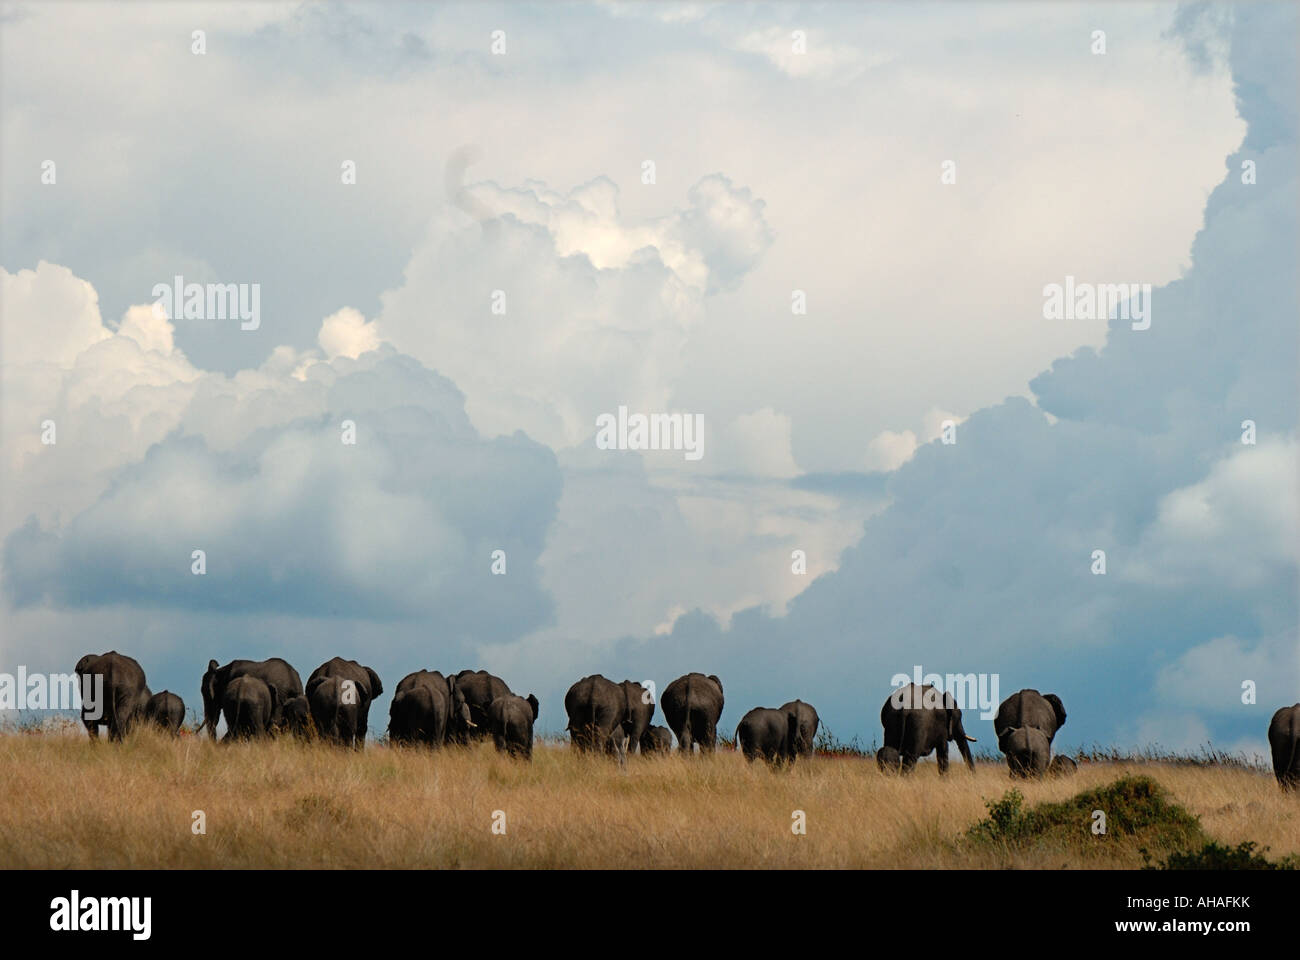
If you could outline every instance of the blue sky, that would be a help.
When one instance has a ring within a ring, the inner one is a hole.
[[[541,728],[561,730],[563,690],[588,672],[664,683],[692,668],[724,678],[728,728],[751,706],[808,699],[838,736],[872,740],[891,676],[913,669],[998,674],[1002,696],[1027,685],[1060,693],[1070,714],[1063,742],[1262,750],[1268,715],[1300,697],[1297,621],[1295,16],[1290,6],[996,5],[275,5],[4,5],[0,199],[4,209],[0,669],[67,670],[87,650],[122,649],[193,707],[208,658],[287,656],[303,674],[336,653],[372,664],[391,687],[410,669],[485,666],[542,700]],[[620,407],[704,416],[705,457],[597,449],[595,418]],[[1153,285],[1151,329],[1116,319],[1045,320],[1042,287],[1065,279]],[[262,324],[158,318],[151,290],[180,273],[189,282],[259,284]],[[207,552],[207,574],[191,575],[191,550]],[[792,290],[806,293],[808,313],[791,314]],[[39,442],[45,419],[57,423],[57,444]],[[1091,573],[1095,549],[1107,551],[1106,576]],[[507,574],[492,575],[492,551],[505,550]],[[342,421],[356,423],[357,444],[340,443]],[[1258,704],[1242,704],[1242,682],[1256,683]]]

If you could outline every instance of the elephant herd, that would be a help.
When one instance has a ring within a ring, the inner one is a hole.
[[[933,685],[920,686],[913,684],[895,689],[881,708],[881,719],[885,745],[877,753],[877,764],[883,772],[910,773],[918,758],[935,751],[939,773],[946,773],[949,765],[948,742],[954,741],[967,768],[974,770],[974,762],[968,744],[975,741],[963,728],[961,711],[950,693],[938,691]],[[1012,777],[1040,777],[1046,774],[1060,775],[1075,772],[1076,764],[1069,756],[1051,756],[1051,744],[1056,732],[1065,724],[1066,714],[1062,702],[1056,694],[1044,695],[1033,689],[1024,689],[1008,697],[1000,706],[994,718],[994,728],[999,749],[1005,757]]]
[[[218,719],[226,719],[225,741],[283,734],[317,738],[360,749],[367,735],[370,703],[384,691],[375,670],[337,656],[315,668],[304,687],[297,671],[284,659],[210,661],[201,681],[203,728],[215,739]],[[565,695],[566,729],[574,749],[625,759],[628,753],[653,754],[671,752],[674,735],[682,752],[714,752],[725,699],[720,678],[693,672],[672,681],[658,698],[667,727],[653,724],[656,705],[652,690],[627,679],[620,684],[596,674],[575,682]],[[502,679],[482,670],[449,674],[419,669],[399,681],[389,706],[389,742],[434,747],[492,739],[498,751],[531,760],[539,703],[535,696],[519,697]],[[969,770],[975,768],[960,710],[953,696],[930,685],[911,684],[894,689],[880,710],[884,743],[875,756],[884,773],[911,773],[919,759],[935,752],[940,775],[948,772],[951,741]],[[92,738],[102,723],[117,741],[139,720],[178,732],[186,710],[180,697],[170,691],[152,694],[137,660],[112,651],[83,657],[75,666],[77,677],[102,676],[102,704],[83,705],[83,722]],[[997,743],[1013,777],[1036,777],[1074,773],[1075,761],[1052,753],[1052,741],[1067,719],[1060,697],[1025,688],[1003,700],[993,720]],[[735,744],[747,760],[787,765],[812,756],[820,720],[814,707],[796,698],[777,708],[757,707],[746,713],[735,730]],[[1267,730],[1275,775],[1283,789],[1300,789],[1300,707],[1300,703],[1276,711]]]

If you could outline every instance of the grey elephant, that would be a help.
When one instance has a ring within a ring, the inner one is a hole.
[[[182,698],[178,695],[169,691],[163,691],[152,696],[147,702],[144,713],[145,717],[164,730],[174,733],[178,733],[184,723],[185,709]]]
[[[79,682],[82,699],[82,721],[92,739],[98,739],[100,724],[107,726],[110,741],[119,741],[142,716],[152,695],[147,686],[143,669],[135,659],[114,651],[98,655],[89,654],[80,658],[74,669]]]
[[[782,705],[780,709],[784,711],[791,711],[795,713],[799,721],[798,735],[794,745],[797,753],[804,758],[812,758],[815,750],[815,739],[820,723],[819,715],[813,706],[797,699]]]
[[[642,684],[626,679],[621,685],[626,698],[628,716],[624,723],[624,731],[628,737],[627,751],[639,751],[643,735],[650,726],[656,709],[655,703],[648,690]]]
[[[1280,708],[1272,717],[1268,731],[1268,738],[1270,745],[1274,772],[1278,782],[1283,790],[1300,790],[1300,703],[1287,707]]]
[[[251,675],[243,675],[232,680],[226,685],[221,707],[228,728],[222,742],[240,739],[260,738],[270,734],[280,701],[278,689]]]
[[[951,694],[929,685],[908,684],[897,688],[886,700],[881,710],[881,722],[884,729],[884,745],[897,751],[900,757],[899,770],[904,774],[912,772],[918,759],[935,751],[940,774],[946,774],[949,765],[948,742],[954,740],[967,767],[973,774],[974,762],[968,744],[977,740],[967,735],[962,725],[962,714]]]
[[[471,718],[469,707],[455,677],[445,677],[438,671],[419,670],[407,675],[396,687],[390,707],[389,740],[398,744],[420,744],[436,747],[448,742],[463,742],[467,732],[477,726]]]
[[[898,774],[902,772],[902,757],[898,750],[892,747],[885,746],[880,748],[876,754],[877,767],[882,773],[893,774]]]
[[[1051,759],[1050,741],[1045,733],[1035,726],[1006,728],[998,739],[998,747],[1006,756],[1011,775],[1019,777],[1042,777],[1047,773]]]
[[[461,670],[455,677],[457,687],[467,704],[472,724],[458,731],[456,738],[462,744],[490,736],[490,721],[488,709],[492,701],[500,697],[511,696],[512,692],[504,680],[483,670]]]
[[[1060,698],[1054,694],[1043,695],[1033,689],[1022,689],[1002,702],[994,719],[994,727],[1000,750],[1004,753],[1012,776],[1026,777],[1045,775],[1051,760],[1051,744],[1055,734],[1065,724],[1066,714]]]
[[[281,719],[282,729],[289,734],[302,738],[310,738],[312,731],[312,725],[309,699],[304,695],[300,694],[286,700],[281,706]]]
[[[539,713],[539,701],[531,693],[526,699],[512,694],[492,700],[488,710],[491,731],[497,752],[506,752],[513,758],[531,760],[533,744],[533,727]]]
[[[321,735],[326,735],[316,716],[316,703],[312,696],[313,684],[327,678],[334,678],[343,682],[338,690],[342,706],[356,706],[356,719],[354,737],[339,735],[359,749],[363,748],[368,728],[368,714],[372,701],[384,692],[382,683],[374,670],[355,661],[334,657],[314,670],[308,680],[305,691],[312,704],[312,714]]]
[[[281,658],[276,657],[261,661],[238,659],[219,667],[217,660],[210,660],[201,682],[201,692],[204,708],[204,728],[214,740],[217,722],[220,716],[227,686],[233,680],[241,676],[252,676],[275,688],[281,705],[290,699],[304,693],[304,688],[298,672],[286,661]],[[282,721],[278,715],[273,720],[273,725],[277,725]]]
[[[583,752],[608,752],[622,758],[625,754],[628,737],[626,728],[630,722],[628,688],[597,674],[588,676],[574,683],[566,693],[565,706],[568,722],[566,729],[575,748]]]
[[[318,735],[324,740],[343,746],[359,745],[361,736],[360,727],[361,704],[364,696],[355,680],[338,676],[323,676],[309,680],[307,698],[309,702],[312,720]]]
[[[694,745],[698,743],[702,752],[714,752],[716,745],[716,731],[725,703],[722,683],[717,676],[692,672],[673,681],[661,694],[660,703],[668,725],[676,736],[681,750],[690,756]]]
[[[800,752],[798,745],[800,741],[800,719],[797,710],[776,709],[759,707],[752,709],[744,715],[736,730],[736,741],[747,761],[752,762],[760,757],[770,764],[793,763]]]
[[[666,727],[659,725],[650,725],[641,736],[639,748],[642,755],[665,754],[671,753],[673,737],[671,731]]]
[[[1064,755],[1057,755],[1052,757],[1048,767],[1047,774],[1052,777],[1059,777],[1072,775],[1077,772],[1077,765],[1076,761],[1069,757]]]

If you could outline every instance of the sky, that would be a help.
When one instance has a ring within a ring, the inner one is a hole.
[[[539,730],[562,731],[564,690],[589,673],[665,684],[691,669],[723,678],[728,732],[749,707],[806,699],[837,737],[871,743],[896,673],[996,675],[1002,697],[1026,686],[1059,693],[1070,716],[1057,744],[1262,752],[1272,710],[1300,699],[1297,568],[1296,15],[1289,5],[1056,4],[55,4],[0,7],[0,671],[68,671],[84,652],[120,649],[194,709],[208,659],[287,657],[303,675],[336,654],[374,666],[390,690],[411,670],[486,667],[542,701]],[[620,409],[701,417],[704,455],[602,448],[596,422]],[[1150,327],[1117,316],[1048,318],[1044,287],[1076,282],[1149,285]],[[155,289],[184,283],[257,285],[257,323],[158,310]],[[991,742],[989,719],[967,719],[968,733]],[[386,724],[387,694],[372,709],[372,732]]]

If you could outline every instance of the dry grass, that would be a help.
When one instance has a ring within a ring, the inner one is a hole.
[[[1063,800],[1133,771],[1154,778],[1174,801],[1196,815],[1208,837],[1233,846],[1248,839],[1270,848],[1269,858],[1300,853],[1300,795],[1283,795],[1270,775],[1236,767],[1089,763],[1072,779],[1012,784],[1004,768],[984,763],[973,778],[959,767],[943,779],[929,763],[908,780],[883,776],[864,758],[819,758],[784,772],[747,764],[735,753],[721,752],[711,758],[629,758],[626,770],[602,758],[576,756],[566,746],[538,744],[532,764],[503,759],[491,749],[424,751],[370,745],[363,754],[289,741],[223,746],[190,736],[174,740],[143,730],[118,746],[70,735],[0,734],[0,868],[598,867],[789,867],[1136,867],[1142,864],[1136,843],[1108,842],[1017,848],[961,839],[987,812],[985,803],[1017,787],[1028,804]],[[790,831],[795,809],[807,812],[807,835]],[[194,810],[206,812],[206,836],[191,833]],[[505,811],[506,835],[492,833],[493,812]],[[1173,851],[1152,849],[1158,860]]]

